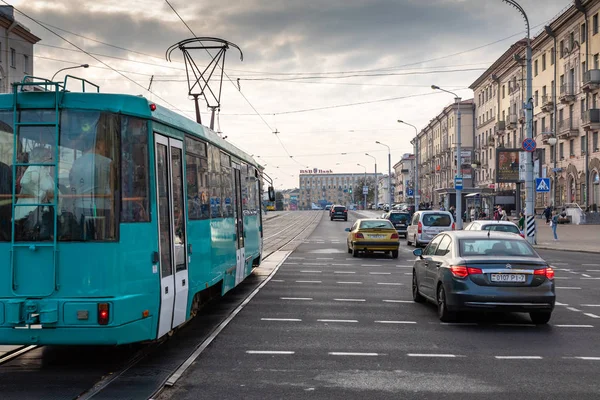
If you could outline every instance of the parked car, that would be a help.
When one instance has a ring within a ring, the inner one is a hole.
[[[346,207],[344,206],[339,205],[335,205],[331,207],[330,216],[330,220],[332,221],[336,219],[342,219],[345,221],[349,220],[348,219],[348,211]]]
[[[386,214],[385,214],[384,218],[390,221],[395,227],[397,232],[405,238],[407,238],[408,225],[410,224],[411,218],[410,214],[408,212],[400,211],[392,211]]]
[[[452,215],[449,211],[426,210],[414,212],[410,226],[409,224],[407,231],[407,244],[412,244],[416,247],[428,244],[439,232],[454,230],[455,228],[455,223]]]
[[[508,221],[501,221],[480,220],[473,221],[463,228],[466,231],[472,231],[481,230],[494,231],[507,232],[517,234],[521,236],[521,237],[525,237],[523,233],[519,229],[517,225],[512,222]]]
[[[412,289],[413,301],[418,302],[431,301],[437,305],[439,319],[444,322],[452,321],[460,311],[488,311],[521,312],[529,313],[531,320],[536,324],[545,324],[550,320],[556,300],[553,268],[543,259],[525,239],[511,233],[486,231],[448,231],[438,235],[423,249],[416,249],[412,252],[417,257],[413,266]]]
[[[359,257],[359,252],[370,253],[377,251],[385,252],[391,254],[392,258],[398,258],[399,236],[391,222],[387,220],[377,219],[359,219],[353,224],[352,228],[345,228],[348,233],[347,238],[347,251],[355,257]]]

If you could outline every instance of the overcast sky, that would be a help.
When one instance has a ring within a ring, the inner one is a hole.
[[[249,103],[227,79],[223,84],[221,113],[218,126],[227,139],[266,164],[267,173],[276,178],[276,189],[298,187],[298,171],[306,167],[332,170],[336,172],[364,172],[356,163],[365,164],[372,173],[374,160],[364,155],[366,151],[377,157],[379,171],[387,172],[387,149],[374,142],[378,140],[392,147],[392,166],[403,154],[413,151],[410,143],[414,130],[395,121],[403,119],[421,128],[453,100],[451,95],[431,91],[431,83],[453,90],[465,99],[474,96],[468,87],[488,66],[525,32],[523,20],[513,8],[498,0],[245,0],[210,1],[169,0],[196,35],[223,38],[238,45],[244,53],[243,63],[234,49],[228,50],[225,70],[232,82],[240,79],[241,91]],[[141,85],[133,83],[17,12],[17,19],[42,39],[35,49],[35,76],[50,77],[60,68],[80,63],[89,63],[91,67],[75,74],[100,84],[102,92],[141,94],[164,106],[168,102],[194,119],[193,102],[188,99],[181,53],[175,52],[171,63],[165,61],[165,51],[172,44],[193,36],[164,0],[81,0],[77,1],[9,0],[11,4],[41,22],[54,26],[53,30]],[[521,4],[528,13],[534,36],[550,20],[571,4],[570,0],[522,0]],[[196,58],[198,65],[207,65],[207,54],[198,52]],[[203,122],[208,125],[209,115],[203,104]],[[153,74],[152,93],[145,91]],[[274,134],[274,130],[289,153],[290,158]],[[253,110],[251,105],[263,116],[264,122]]]

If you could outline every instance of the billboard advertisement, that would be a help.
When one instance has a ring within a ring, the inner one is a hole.
[[[496,148],[496,183],[516,183],[521,181],[519,176],[520,154],[520,149]]]

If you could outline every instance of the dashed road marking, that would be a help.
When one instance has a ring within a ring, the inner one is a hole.
[[[335,300],[333,301],[348,302],[366,302],[366,299],[345,299],[337,298],[332,300]]]
[[[585,277],[580,279],[584,280],[600,280],[600,278],[596,277]]]
[[[528,324],[510,323],[500,323],[495,325],[497,325],[497,326],[516,327],[535,327],[538,325],[532,324]]]
[[[312,301],[313,299],[314,298],[309,298],[291,297],[280,297],[281,300],[290,300],[307,301]]]
[[[251,350],[247,350],[246,353],[248,354],[267,355],[291,355],[296,353],[293,351],[271,351]]]
[[[309,266],[322,266],[325,264],[321,263],[302,263],[302,265]]]
[[[573,307],[567,307],[565,308],[571,311],[578,312],[582,311],[578,309]]]
[[[586,263],[582,264],[582,266],[600,266],[600,264],[596,263]]]
[[[435,324],[451,326],[474,326],[478,325],[477,323],[457,322],[438,322],[440,323],[434,322],[430,322],[430,324]]]
[[[383,302],[392,303],[414,303],[414,301],[410,300],[382,300]]]
[[[559,325],[553,325],[554,327],[567,328],[592,328],[595,326],[591,325],[583,325],[565,324],[561,324]]]
[[[412,269],[414,267],[412,266],[405,266],[397,265],[396,268],[405,268],[409,269],[408,268]]]
[[[600,307],[600,304],[581,304],[581,307]]]
[[[285,280],[279,279],[271,279],[271,282],[285,282]]]
[[[376,320],[375,323],[386,324],[415,324],[418,322],[414,321],[390,321],[380,320]]]
[[[362,267],[380,267],[383,265],[379,264],[361,264]]]
[[[597,319],[600,318],[600,316],[590,313],[585,313],[583,314],[589,317]]]
[[[582,274],[584,273],[580,274],[584,277],[589,278],[591,278],[591,276],[587,274]]]
[[[345,281],[340,281],[335,283],[339,284],[363,284],[363,282]]]
[[[330,355],[337,356],[378,356],[381,354],[377,353],[370,353],[352,352],[331,352],[327,353]]]
[[[515,359],[532,360],[536,360],[541,359],[544,357],[538,356],[495,356],[496,359]]]
[[[294,259],[301,260],[306,258],[304,257],[291,256],[289,256],[291,257],[286,258],[289,259]]]
[[[285,318],[261,318],[262,321],[271,321],[290,322],[301,322],[302,320],[303,319]]]
[[[555,305],[564,306],[568,306],[568,304],[557,302],[555,302]]]
[[[389,272],[371,272],[368,274],[373,275],[391,275],[391,273]]]
[[[376,283],[379,285],[384,285],[397,286],[401,286],[405,284],[401,283],[393,283],[381,282]]]
[[[317,281],[301,280],[297,280],[296,283],[322,283],[322,281]]]
[[[586,270],[586,272],[600,272],[600,270],[596,269],[592,269],[594,270]]]
[[[407,356],[412,357],[431,357],[448,358],[452,358],[461,357],[454,354],[444,354],[426,353],[408,353]]]
[[[335,258],[315,258],[318,260],[332,260]]]
[[[409,273],[404,273],[404,275],[412,275],[412,272],[407,272]]]
[[[351,271],[334,271],[334,274],[354,274],[357,272]]]
[[[556,289],[575,290],[581,290],[581,287],[556,287]]]
[[[316,320],[319,322],[323,322],[340,323],[358,323],[358,320],[346,320],[328,319],[320,319]]]
[[[354,264],[349,264],[347,263],[343,264],[335,263],[330,264],[333,266],[351,266]]]
[[[554,279],[562,279],[560,280],[565,279],[571,279],[568,277],[558,277],[556,275]]]
[[[577,357],[573,357],[573,358],[582,360],[593,361],[600,361],[600,357],[596,357],[582,356],[575,356]],[[565,358],[567,358],[566,356]]]
[[[322,271],[318,270],[301,270],[300,273],[322,273]]]

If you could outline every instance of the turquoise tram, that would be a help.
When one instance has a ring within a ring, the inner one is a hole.
[[[209,129],[139,96],[100,93],[98,86],[68,75],[63,84],[30,77],[13,86],[13,93],[0,95],[0,344],[120,344],[155,340],[173,331],[194,316],[209,293],[224,294],[244,280],[262,260],[262,170],[252,157],[222,139]],[[67,83],[76,81],[84,90],[80,92],[66,91]]]

